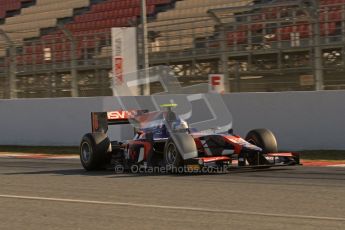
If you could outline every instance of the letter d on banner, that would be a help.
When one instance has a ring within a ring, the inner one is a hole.
[[[137,59],[137,54],[136,27],[122,27],[120,28],[112,28],[112,56],[113,78],[113,93],[116,89],[116,87],[120,87],[124,84],[126,84],[126,75],[131,74],[131,80],[133,80],[133,75],[135,75],[138,70]],[[137,95],[138,91],[137,87],[131,87],[131,92],[128,92],[128,95],[120,95],[122,96]],[[112,94],[115,95],[115,93]]]
[[[209,92],[218,93],[224,93],[225,89],[224,80],[224,75],[222,74],[209,74]]]

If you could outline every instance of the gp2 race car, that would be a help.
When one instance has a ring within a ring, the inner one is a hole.
[[[86,170],[96,170],[100,169],[122,167],[126,170],[130,170],[132,166],[147,168],[148,167],[165,167],[169,169],[188,166],[195,169],[231,167],[242,168],[240,167],[261,168],[266,168],[274,166],[300,165],[299,154],[295,153],[278,153],[276,138],[270,130],[266,129],[256,129],[249,132],[244,139],[237,135],[233,134],[232,129],[225,133],[209,133],[199,132],[190,128],[186,122],[176,115],[172,109],[175,105],[162,105],[167,108],[165,111],[151,112],[141,110],[129,111],[97,112],[91,113],[92,127],[92,132],[84,135],[80,145],[80,159],[83,166]],[[130,124],[134,125],[134,136],[132,140],[124,141],[110,141],[107,133],[109,125],[113,125]],[[233,160],[237,161],[236,166]]]

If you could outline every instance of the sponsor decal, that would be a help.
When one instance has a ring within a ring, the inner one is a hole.
[[[127,78],[138,80],[137,69],[138,67],[137,54],[136,27],[118,27],[116,28],[112,28],[112,75],[113,79],[112,86],[114,95],[116,95],[115,91],[127,84]],[[131,96],[132,94],[137,95],[138,93],[138,89],[135,85],[134,87],[129,87],[129,89],[122,91],[121,95]]]
[[[211,92],[220,93],[224,93],[225,89],[224,80],[224,75],[222,74],[210,74],[209,77],[209,91]]]
[[[108,112],[107,115],[108,120],[116,120],[129,119],[129,118],[134,116],[133,111],[111,111],[113,112]]]
[[[123,84],[123,62],[124,62],[122,57],[115,57],[114,64],[115,68],[115,72],[116,84],[121,85]]]
[[[98,118],[97,114],[95,114],[91,117],[93,118],[92,123],[92,130],[95,131],[93,130],[98,130],[99,128]]]

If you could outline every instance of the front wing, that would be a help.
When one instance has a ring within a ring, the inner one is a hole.
[[[195,164],[201,167],[221,167],[225,166],[229,168],[247,168],[268,167],[291,166],[296,165],[300,165],[300,157],[298,153],[294,153],[274,153],[262,154],[263,157],[265,157],[268,163],[262,164],[250,165],[246,160],[245,156],[240,155],[224,156],[202,157],[194,158],[187,162],[186,163],[191,165]]]

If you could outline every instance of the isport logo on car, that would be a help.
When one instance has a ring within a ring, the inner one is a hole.
[[[132,111],[111,111],[113,112],[108,112],[107,115],[108,119],[110,120],[123,119],[127,119],[132,116],[133,116],[134,112]]]

